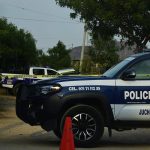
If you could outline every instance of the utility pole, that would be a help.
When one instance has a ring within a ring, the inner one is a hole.
[[[85,23],[84,28],[83,41],[81,53],[80,62],[80,72],[82,72],[83,68],[83,61],[84,57],[85,45],[87,32],[86,28],[86,24]]]

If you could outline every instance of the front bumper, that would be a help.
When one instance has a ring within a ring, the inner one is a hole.
[[[4,88],[7,88],[12,89],[13,87],[13,85],[11,84],[2,84],[3,89]]]
[[[29,85],[22,85],[19,90],[17,94],[16,101],[16,115],[22,120],[27,123],[31,125],[41,125],[44,129],[48,131],[54,129],[56,129],[55,128],[57,124],[57,118],[61,107],[61,103],[60,98],[57,94],[51,95],[39,95],[38,87],[34,85],[35,86]]]

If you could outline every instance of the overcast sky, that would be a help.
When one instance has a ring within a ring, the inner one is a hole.
[[[66,8],[62,8],[57,5],[56,6],[55,0],[0,0],[0,17],[6,17],[8,20],[8,22],[12,22],[14,24],[19,28],[22,28],[32,33],[33,37],[37,40],[37,48],[42,49],[45,51],[50,47],[50,48],[56,45],[59,40],[60,40],[69,48],[73,46],[77,46],[82,45],[83,37],[83,23],[80,23],[79,20],[74,20],[70,19],[70,12],[72,11]]]

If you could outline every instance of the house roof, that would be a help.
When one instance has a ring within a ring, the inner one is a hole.
[[[121,60],[133,54],[134,54],[135,45],[133,46],[125,46],[125,42],[124,44],[123,42],[121,46],[121,43],[117,41],[115,41],[116,45],[119,49],[119,51],[117,51],[117,53],[119,56],[119,57]],[[77,46],[79,47],[75,47],[71,49],[70,54],[69,52],[72,61],[80,61],[82,46]],[[85,51],[84,55],[88,55],[88,51],[90,47],[91,46],[85,46]],[[122,46],[123,44],[124,46],[123,48]]]
[[[71,60],[75,60],[73,61],[78,60],[80,60],[81,54],[82,46],[77,46],[79,47],[75,47],[70,51],[69,55],[70,53]],[[85,46],[85,55],[86,55],[88,50],[90,47],[89,46]]]

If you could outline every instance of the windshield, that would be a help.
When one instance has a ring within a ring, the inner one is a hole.
[[[134,57],[130,57],[122,61],[108,70],[102,75],[104,76],[112,78],[118,71],[119,71],[126,65],[130,62],[135,59]]]

